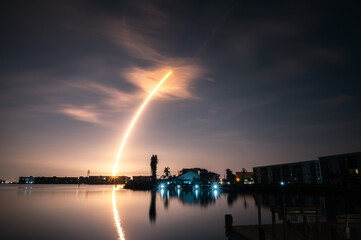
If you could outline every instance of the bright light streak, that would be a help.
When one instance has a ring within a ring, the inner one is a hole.
[[[218,196],[218,192],[219,191],[215,190],[214,190],[213,194],[214,192],[214,197],[217,198]]]
[[[113,188],[112,198],[113,212],[115,225],[118,233],[119,238],[117,239],[121,240],[125,240],[125,236],[122,228],[120,224],[120,219],[119,214],[117,210],[116,203],[115,192],[116,188],[114,185]]]
[[[119,150],[113,170],[113,176],[117,175],[116,174],[117,169],[119,160],[121,155],[122,150],[124,146],[130,132],[138,117],[141,113],[144,108],[154,94],[162,84],[169,76],[172,72],[173,71],[169,71],[167,75],[162,79],[150,94],[139,109],[137,113],[131,123],[124,137]]]

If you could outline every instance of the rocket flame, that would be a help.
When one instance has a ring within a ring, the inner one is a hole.
[[[139,109],[137,113],[133,119],[124,137],[119,150],[116,160],[113,170],[113,176],[117,175],[116,174],[117,169],[122,150],[124,146],[128,136],[130,132],[138,117],[141,113],[144,108],[154,94],[162,84],[169,76],[172,72],[173,71],[169,71],[167,75],[162,79],[150,94]]]

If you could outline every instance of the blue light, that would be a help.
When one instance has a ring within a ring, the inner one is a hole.
[[[215,189],[213,193],[215,198],[217,198],[218,195],[218,191],[216,190]]]
[[[160,187],[163,188],[165,187],[164,184],[161,184]]]
[[[213,189],[217,189],[218,187],[217,183],[216,185],[215,183],[213,186]]]
[[[195,188],[198,189],[199,187],[199,185],[195,185]]]
[[[282,185],[286,184],[282,181],[280,183],[280,185],[284,186]]]
[[[178,190],[181,186],[179,185],[177,185]]]

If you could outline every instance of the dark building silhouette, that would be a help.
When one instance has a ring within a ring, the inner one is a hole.
[[[133,176],[133,181],[138,182],[150,182],[152,178],[151,176]]]
[[[285,184],[289,183],[304,184],[324,184],[347,185],[360,185],[361,183],[360,173],[361,167],[361,152],[357,152],[353,153],[348,153],[329,156],[320,157],[316,160],[281,164],[258,167],[253,167],[255,183],[262,184]]]
[[[308,161],[289,163],[282,164],[257,167],[253,168],[254,175],[254,179],[255,183],[260,184],[284,184],[288,183],[305,184],[318,184],[322,183],[322,179],[321,174],[319,160],[312,160]]]
[[[350,185],[361,184],[360,172],[361,170],[361,152],[357,152],[353,153],[349,153],[329,156],[319,157],[321,167],[323,183],[328,184]]]
[[[184,168],[178,171],[179,176],[181,176],[187,174],[188,172],[192,172],[200,176],[200,180],[202,183],[219,182],[219,179],[220,175],[216,173],[206,170],[208,169],[196,168]]]
[[[201,170],[205,170],[206,169],[196,168],[184,168],[178,171],[178,176],[182,175],[188,172],[193,172],[199,175],[200,175]]]
[[[130,179],[130,177],[124,176],[100,176],[78,177],[55,177],[57,176],[49,177],[35,177],[32,176],[28,177],[19,177],[19,184],[123,184],[127,183]]]

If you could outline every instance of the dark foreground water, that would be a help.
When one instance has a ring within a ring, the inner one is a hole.
[[[300,206],[320,206],[322,213],[321,221],[329,221],[339,214],[361,211],[361,202],[359,198],[352,197],[330,196],[326,197],[314,196],[253,195],[234,195],[224,194],[218,191],[194,192],[178,192],[160,191],[156,192],[127,190],[111,186],[71,185],[0,185],[0,239],[60,239],[114,239],[140,240],[163,239],[226,239],[224,228],[224,214],[233,214],[235,225],[250,225],[258,223],[258,201],[261,205],[261,211],[262,223],[267,224],[271,223],[271,214],[268,206],[275,205]]]

